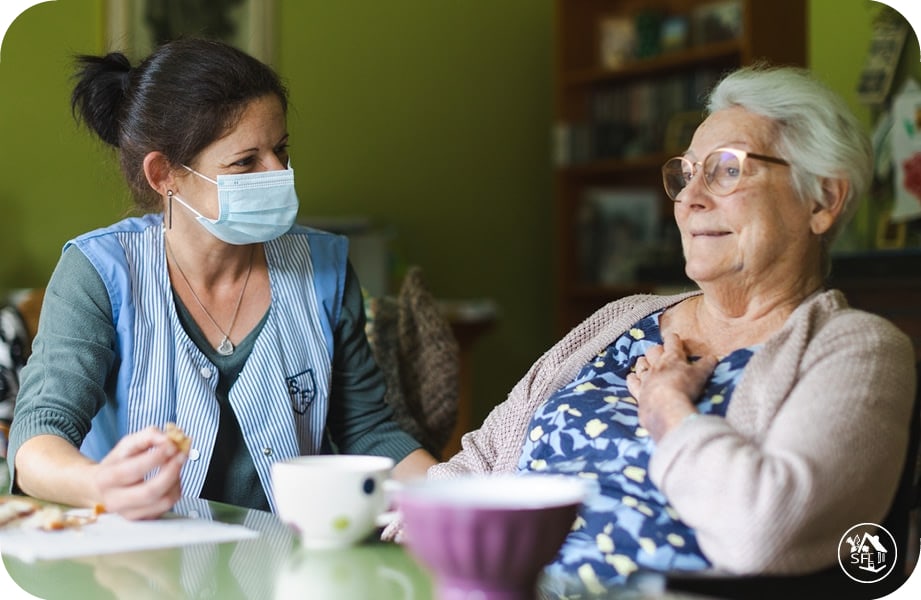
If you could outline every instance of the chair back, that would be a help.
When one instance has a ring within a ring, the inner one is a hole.
[[[903,582],[911,574],[906,572],[906,562],[909,554],[908,549],[916,546],[918,535],[912,522],[912,513],[921,506],[921,486],[919,466],[919,444],[921,444],[921,362],[916,365],[917,382],[916,395],[911,416],[910,436],[904,464],[897,492],[883,526],[896,537],[899,546],[899,550],[893,574],[899,576]]]
[[[397,296],[372,297],[366,300],[366,333],[375,358],[384,375],[387,386],[386,400],[393,409],[395,418],[402,428],[416,438],[429,453],[439,458],[453,431],[457,420],[460,389],[460,351],[449,321],[425,284],[420,267],[414,265],[406,272]]]

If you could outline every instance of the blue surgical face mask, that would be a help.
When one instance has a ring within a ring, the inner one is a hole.
[[[197,216],[197,221],[214,236],[226,243],[240,245],[265,242],[276,238],[287,232],[294,223],[299,206],[294,184],[294,174],[289,162],[288,169],[243,174],[217,175],[217,182],[183,164],[188,171],[218,186],[219,217],[213,220],[203,216],[178,196],[173,193],[173,198]]]

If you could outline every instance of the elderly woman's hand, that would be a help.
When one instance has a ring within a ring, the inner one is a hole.
[[[696,413],[694,402],[700,395],[717,362],[714,356],[704,356],[695,361],[690,361],[683,342],[677,334],[666,334],[663,346],[655,346],[636,361],[634,372],[628,375],[627,384],[631,395],[637,400],[640,424],[647,429],[656,441],[677,426],[688,416]]]

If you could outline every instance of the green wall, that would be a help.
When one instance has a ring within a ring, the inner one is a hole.
[[[126,197],[110,154],[74,126],[69,107],[68,55],[73,52],[96,52],[99,46],[102,17],[100,0],[61,0],[37,5],[22,13],[7,30],[0,54],[0,208],[3,235],[0,239],[0,288],[43,285],[47,281],[63,242],[75,234],[113,220],[126,209]]]
[[[478,416],[498,401],[552,341],[550,249],[551,172],[550,161],[552,3],[548,0],[455,1],[391,0],[385,2],[309,0],[277,0],[278,42],[276,66],[290,86],[292,103],[289,125],[302,215],[366,215],[396,231],[395,250],[403,263],[420,265],[433,292],[443,298],[493,298],[502,310],[499,325],[477,341],[474,354],[475,396],[479,401]],[[45,284],[64,241],[79,233],[114,221],[131,208],[111,153],[74,124],[69,109],[69,55],[103,52],[104,0],[56,0],[27,9],[9,28],[0,55],[0,211],[4,234],[0,239],[0,289]]]
[[[396,229],[395,249],[402,262],[421,265],[435,295],[446,298],[493,297],[502,311],[500,325],[476,342],[473,369],[479,414],[499,401],[552,340],[550,249],[551,174],[550,161],[552,3],[548,0],[453,1],[395,0],[372,2],[314,0],[281,2],[279,70],[289,78],[294,107],[290,119],[303,215],[365,214]]]
[[[870,132],[880,112],[880,107],[861,104],[857,97],[857,86],[860,70],[865,63],[874,17],[889,7],[870,0],[810,0],[810,38],[809,42],[810,66],[824,81],[841,94]],[[880,213],[891,204],[891,196],[874,200],[868,199],[861,207],[841,242],[842,249],[860,250],[873,248],[875,244],[876,224]],[[914,32],[908,35],[893,87],[897,87],[909,74],[921,82],[921,65],[918,40]]]
[[[494,298],[503,312],[498,326],[479,340],[474,353],[476,416],[483,417],[555,338],[552,326],[550,129],[552,120],[552,49],[553,13],[551,0],[360,1],[278,0],[277,67],[291,88],[292,108],[289,123],[302,215],[366,215],[396,230],[395,250],[403,263],[421,265],[435,295],[446,298]],[[62,243],[72,236],[119,219],[131,206],[110,152],[73,124],[69,107],[69,57],[72,53],[104,51],[104,0],[57,0],[31,7],[10,26],[0,51],[0,143],[0,288],[44,285],[54,265]],[[866,50],[874,4],[868,0],[810,0],[810,54],[814,70],[849,99],[868,124],[872,115],[854,97],[857,74]]]

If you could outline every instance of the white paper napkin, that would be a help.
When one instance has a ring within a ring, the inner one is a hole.
[[[114,514],[101,514],[96,521],[77,528],[52,531],[12,528],[0,530],[0,553],[26,561],[62,559],[200,544],[213,544],[255,538],[259,536],[257,532],[242,526],[197,519],[170,516],[150,521],[131,521]]]

